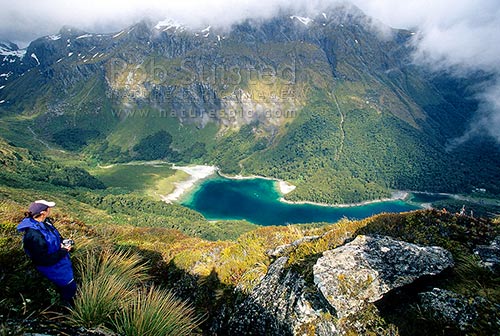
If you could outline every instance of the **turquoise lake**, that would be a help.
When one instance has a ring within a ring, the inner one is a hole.
[[[243,219],[259,225],[283,225],[300,223],[323,222],[335,222],[344,217],[351,219],[360,219],[384,212],[390,212],[397,213],[419,209],[419,207],[400,201],[389,201],[351,207],[335,207],[304,204],[288,204],[280,201],[281,195],[277,190],[277,182],[260,178],[239,180],[216,177],[205,181],[185,198],[182,204],[201,213],[209,220],[234,220]]]

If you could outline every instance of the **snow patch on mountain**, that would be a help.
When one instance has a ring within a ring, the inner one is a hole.
[[[210,34],[211,27],[209,24],[209,26],[202,30],[201,29],[201,33],[205,34],[204,35],[204,37],[208,37]]]
[[[91,34],[86,34],[76,37],[76,39],[81,39],[90,37],[94,36]]]
[[[38,65],[40,65],[41,64],[38,58],[35,53],[32,53],[30,56],[37,61]]]
[[[5,56],[11,56],[19,58],[23,58],[26,53],[26,49],[22,49],[14,50],[9,49],[1,45],[0,46],[0,55]]]
[[[11,58],[10,56],[6,56],[4,57],[2,62],[6,62],[13,63],[17,61],[17,58]]]
[[[177,21],[172,19],[166,19],[162,21],[159,21],[155,27],[154,28],[158,30],[165,31],[172,29],[177,30],[184,30],[184,26]]]
[[[46,37],[48,39],[54,41],[61,39],[61,34],[53,34],[55,35],[50,35]]]
[[[293,15],[295,16],[290,16],[290,19],[296,19],[298,20],[302,23],[307,26],[310,23],[314,21],[313,19],[306,17],[297,16]]]
[[[125,31],[122,31],[112,36],[112,38],[117,38],[121,36]]]

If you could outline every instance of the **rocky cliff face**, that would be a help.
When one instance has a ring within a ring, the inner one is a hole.
[[[468,298],[451,291],[435,288],[430,291],[419,294],[420,300],[420,304],[422,311],[435,319],[449,325],[456,326],[462,333],[470,333],[479,323],[480,315],[479,311],[486,311],[491,310],[487,313],[490,317],[489,322],[493,328],[500,328],[500,314],[498,305],[492,309],[487,308],[492,304],[482,297]]]
[[[295,270],[287,266],[288,256],[281,256],[270,266],[267,274],[251,293],[247,299],[238,306],[229,323],[231,333],[245,335],[336,335],[345,333],[341,320],[347,316],[360,314],[366,303],[375,302],[394,289],[409,284],[425,275],[436,275],[445,269],[453,266],[453,260],[450,252],[438,247],[424,247],[381,236],[358,236],[354,241],[333,250],[324,252],[314,265],[314,283],[311,283]],[[280,249],[282,254],[296,246],[292,244],[289,248]]]
[[[497,236],[491,243],[490,245],[481,245],[477,246],[474,252],[481,260],[482,265],[487,268],[494,272],[500,271],[500,236]]]
[[[18,76],[22,71],[20,68],[22,67],[21,62],[26,53],[26,50],[20,50],[16,44],[10,42],[6,42],[0,41],[0,86],[5,87],[5,84],[10,80]]]
[[[299,112],[307,99],[307,91],[316,88],[332,92],[332,84],[337,79],[355,81],[360,79],[359,69],[369,69],[370,77],[386,76],[390,69],[392,76],[409,62],[410,51],[404,46],[411,36],[410,32],[391,30],[392,38],[384,39],[367,25],[368,18],[355,8],[340,6],[311,18],[307,18],[288,13],[264,22],[248,21],[234,27],[229,33],[209,27],[198,32],[167,21],[156,25],[146,20],[114,34],[90,34],[72,27],[64,27],[59,33],[33,41],[24,52],[19,51],[15,45],[4,43],[0,54],[4,55],[3,68],[13,61],[16,69],[8,72],[10,79],[14,80],[29,71],[38,71],[48,85],[57,87],[66,92],[78,82],[87,81],[94,75],[106,79],[109,93],[115,97],[115,108],[136,108],[147,104],[175,114],[181,119],[203,125],[209,120],[233,128],[259,120],[265,126],[280,127],[285,121],[284,116]],[[411,109],[402,114],[397,108],[391,112],[413,124],[424,116],[416,104],[404,102]],[[12,103],[23,104],[22,97],[11,96]],[[396,96],[382,98],[398,104]],[[49,101],[62,97],[52,96]]]

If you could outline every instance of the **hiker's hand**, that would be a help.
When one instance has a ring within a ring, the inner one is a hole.
[[[67,250],[69,252],[72,250],[73,246],[71,245],[65,245],[61,244],[61,248]]]

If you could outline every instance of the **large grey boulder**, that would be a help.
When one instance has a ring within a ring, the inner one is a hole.
[[[338,318],[359,312],[366,302],[374,302],[381,299],[383,295],[393,289],[408,284],[425,275],[434,275],[453,265],[453,259],[451,253],[441,247],[424,247],[386,237],[376,236],[358,236],[355,240],[341,247],[323,253],[323,255],[314,266],[314,281],[318,288],[331,305],[335,308]]]

